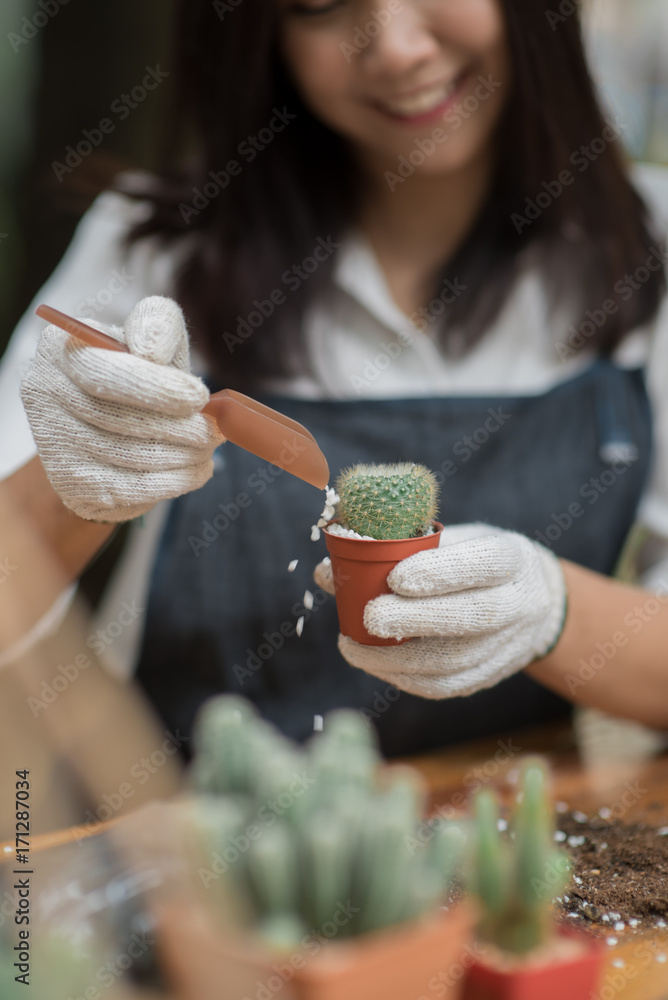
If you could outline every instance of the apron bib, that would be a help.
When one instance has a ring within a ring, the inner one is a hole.
[[[312,579],[313,568],[326,553],[324,541],[311,542],[310,529],[322,511],[324,494],[235,446],[223,445],[217,472],[202,489],[173,500],[155,563],[137,679],[170,728],[188,734],[202,701],[220,692],[237,692],[254,702],[262,714],[290,736],[303,741],[313,730],[313,716],[341,707],[361,708],[374,720],[385,756],[415,753],[568,715],[572,705],[521,673],[470,697],[433,701],[406,694],[347,664],[336,649],[338,626],[334,599],[317,588]],[[542,395],[507,398],[460,397],[348,401],[317,401],[267,397],[263,401],[308,427],[328,459],[333,482],[340,469],[357,462],[416,461],[437,472],[442,485],[438,519],[448,524],[482,521],[524,534],[551,547],[556,554],[605,575],[612,573],[634,519],[651,465],[651,413],[642,373],[621,370],[601,359],[583,373]],[[314,594],[314,609],[306,611],[301,600],[307,587]],[[301,638],[293,630],[301,614],[306,618]],[[299,559],[295,573],[286,572],[292,559]]]

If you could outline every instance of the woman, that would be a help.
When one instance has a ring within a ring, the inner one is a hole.
[[[621,144],[625,122],[603,120],[588,76],[575,17],[553,20],[547,0],[394,0],[374,12],[353,0],[281,0],[279,7],[183,2],[178,27],[183,99],[171,122],[179,142],[193,125],[189,167],[157,179],[122,175],[85,218],[72,250],[38,299],[112,324],[131,349],[128,356],[75,347],[53,327],[43,331],[21,393],[48,477],[33,459],[4,484],[26,497],[74,577],[119,522],[149,512],[130,537],[128,558],[140,562],[115,592],[120,600],[136,599],[143,637],[135,656],[137,677],[170,725],[188,731],[201,700],[220,690],[242,691],[287,732],[304,738],[317,711],[354,704],[374,719],[386,754],[407,753],[565,715],[575,700],[661,728],[668,725],[668,677],[665,666],[668,505],[668,409],[664,399],[668,340],[664,239],[668,210],[668,183],[660,170],[638,175],[647,206],[625,174]],[[307,538],[322,501],[310,487],[233,447],[223,446],[210,421],[199,413],[208,391],[189,370],[188,337],[175,304],[150,296],[171,295],[185,308],[200,371],[212,387],[233,386],[260,396],[309,427],[325,452],[333,474],[353,461],[420,460],[438,473],[443,485],[442,517],[450,526],[437,553],[404,562],[390,581],[396,592],[366,609],[372,630],[412,639],[399,647],[375,649],[336,639],[336,616],[324,567],[302,637],[293,634],[317,548]],[[630,529],[638,517],[652,533],[643,551],[646,591],[609,580]],[[2,372],[18,396],[16,369],[36,327],[27,316]],[[114,243],[130,229],[131,252],[124,271]],[[154,504],[172,497],[164,523]],[[107,288],[113,270],[123,288]]]

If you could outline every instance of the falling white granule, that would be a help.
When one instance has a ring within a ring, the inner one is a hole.
[[[599,811],[599,816],[605,819],[609,818],[612,814],[610,809],[606,807],[602,807]]]
[[[662,954],[657,955],[655,960],[660,963],[665,963],[666,961],[666,957],[665,953],[660,953]]]
[[[629,926],[633,928],[637,927],[640,922],[637,918],[633,918],[629,920]]]
[[[303,630],[304,622],[304,616],[300,616],[297,622],[296,627],[296,632],[297,636],[301,636]]]
[[[560,830],[556,830],[554,834],[554,840],[557,842],[561,842],[565,841],[567,836],[565,832]]]
[[[619,940],[615,937],[611,936],[611,937],[606,938],[606,944],[609,946],[613,946],[617,945],[618,941]]]
[[[588,818],[586,814],[580,811],[574,811],[572,814],[574,820],[579,823],[583,823],[587,821]]]
[[[304,606],[307,610],[312,610],[314,601],[313,595],[311,591],[307,589],[304,594],[303,598],[303,602]]]
[[[559,813],[563,813],[567,812],[569,808],[568,803],[562,801],[558,801],[555,806],[556,811]]]
[[[508,826],[507,820],[498,817],[497,822],[497,829],[500,831],[505,831]]]
[[[336,515],[335,506],[340,500],[340,498],[334,489],[328,486],[325,488],[326,500],[323,510],[317,523],[317,527],[324,527]]]
[[[624,930],[625,924],[621,921],[617,921],[614,925],[614,930],[616,931],[620,931]]]
[[[314,716],[313,728],[314,732],[319,732],[323,731],[324,725],[323,716],[318,714]]]
[[[624,959],[620,958],[616,958],[612,960],[611,965],[617,968],[621,968],[625,966],[626,963],[625,963]]]
[[[320,529],[317,525],[313,525],[311,529],[311,541],[318,541],[320,537]]]
[[[299,559],[294,559],[289,563],[288,568],[288,572],[293,573],[296,568],[298,564]]]

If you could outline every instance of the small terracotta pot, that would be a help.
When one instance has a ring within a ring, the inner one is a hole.
[[[439,911],[413,922],[344,941],[328,941],[309,935],[311,944],[288,955],[271,954],[246,939],[233,939],[198,905],[169,905],[157,913],[157,945],[171,986],[181,1000],[239,1000],[243,997],[290,1000],[411,1000],[428,991],[429,981],[450,969],[457,963],[471,938],[474,912],[467,903],[459,903],[447,911]],[[459,982],[448,995],[448,1000],[458,1000],[461,986]]]
[[[388,575],[398,562],[417,552],[438,547],[443,525],[433,521],[434,534],[398,540],[363,540],[331,534],[325,529],[326,544],[331,560],[336,596],[337,609],[341,633],[362,644],[380,646],[393,646],[409,640],[385,639],[370,634],[365,628],[363,619],[365,606],[371,600],[383,594],[392,593],[387,581]]]
[[[469,969],[464,987],[463,1000],[565,1000],[589,1000],[595,992],[603,963],[605,950],[599,940],[575,931],[561,928],[558,935],[580,941],[583,946],[581,953],[566,960],[561,959],[535,966],[519,966],[513,969],[502,969],[477,959]]]

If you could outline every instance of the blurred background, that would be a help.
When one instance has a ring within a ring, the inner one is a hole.
[[[54,161],[66,165],[67,146],[75,146],[107,116],[114,127],[96,151],[107,165],[153,167],[170,92],[169,79],[123,117],[116,102],[140,83],[147,66],[170,70],[170,27],[175,0],[117,0],[112,4],[93,4],[84,0],[4,0],[0,6],[0,320],[0,354],[28,303],[56,266],[68,244],[77,221],[95,192],[76,191],[77,169],[54,170]],[[608,110],[630,123],[623,135],[633,158],[668,164],[668,0],[573,0],[573,6],[581,6],[593,71]]]

